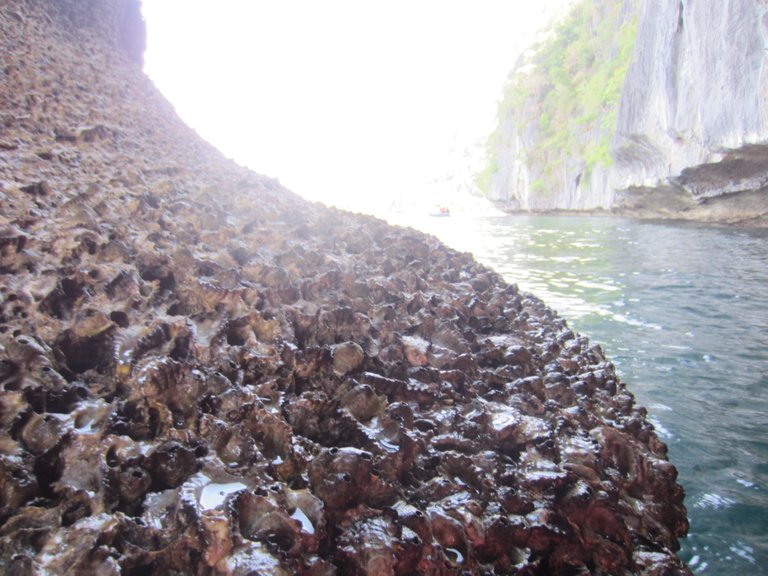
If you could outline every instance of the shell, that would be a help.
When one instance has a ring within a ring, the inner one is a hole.
[[[0,15],[4,76],[0,89],[3,132],[0,191],[0,570],[10,573],[129,574],[434,574],[687,573],[674,553],[687,529],[683,495],[663,445],[601,349],[573,331],[539,300],[504,282],[497,274],[421,233],[303,201],[273,180],[231,164],[184,126],[148,80],[122,55],[124,2],[102,0],[86,11],[78,2],[17,2]]]

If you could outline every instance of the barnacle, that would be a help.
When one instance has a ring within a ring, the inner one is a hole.
[[[14,144],[2,150],[0,240],[0,572],[92,574],[414,574],[687,573],[673,553],[687,528],[681,490],[662,444],[600,350],[573,332],[547,307],[472,260],[415,231],[393,228],[376,219],[305,203],[277,183],[229,163],[181,125],[147,80],[111,53],[121,0],[100,0],[87,10],[75,2],[53,3],[12,1],[23,21],[0,15],[7,82],[0,89],[0,109],[20,111],[2,122]]]

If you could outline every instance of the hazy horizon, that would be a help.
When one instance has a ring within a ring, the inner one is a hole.
[[[374,212],[393,202],[418,198],[425,201],[456,192],[469,177],[470,164],[481,152],[477,147],[491,131],[504,82],[519,53],[533,41],[536,33],[572,0],[550,0],[533,8],[530,3],[493,0],[472,3],[428,1],[410,5],[403,1],[366,3],[343,0],[315,3],[304,0],[261,2],[194,0],[144,0],[143,9],[148,31],[145,70],[189,125],[226,155],[256,171],[279,179],[287,187],[306,198],[350,209]]]

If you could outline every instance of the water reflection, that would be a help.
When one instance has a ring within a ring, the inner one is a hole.
[[[692,532],[680,553],[697,574],[743,573],[768,575],[768,438],[765,433],[768,414],[768,231],[744,231],[712,227],[634,222],[620,219],[519,217],[489,214],[461,214],[447,219],[401,218],[399,223],[416,227],[435,235],[457,250],[470,252],[524,290],[535,293],[567,319],[574,328],[604,345],[623,377],[642,404],[650,409],[650,420],[668,445],[686,492]]]

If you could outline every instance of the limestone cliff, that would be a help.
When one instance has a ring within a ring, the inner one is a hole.
[[[767,223],[768,201],[764,192],[768,181],[768,132],[766,110],[766,5],[756,0],[652,1],[639,4],[639,19],[635,44],[611,129],[610,155],[590,166],[589,157],[571,149],[544,190],[535,191],[531,184],[532,172],[540,170],[527,153],[538,136],[529,130],[511,129],[502,146],[496,148],[499,177],[491,181],[491,197],[530,209],[612,209],[639,216],[663,216],[736,222]],[[504,173],[518,174],[516,179],[503,178]],[[594,141],[603,134],[585,134]]]
[[[391,575],[434,574],[689,574],[674,553],[687,528],[682,492],[664,446],[603,353],[538,300],[429,236],[303,201],[273,180],[236,166],[187,128],[139,69],[143,32],[132,0],[5,0],[0,9],[0,574]]]
[[[768,224],[768,200],[765,193],[768,185],[768,54],[768,5],[757,0],[707,1],[654,1],[643,4],[635,54],[622,95],[612,153],[615,160],[609,184],[616,192],[612,205],[655,213],[734,221],[756,219]]]
[[[637,24],[638,2],[634,0],[586,0],[576,4],[551,33],[520,58],[510,76],[498,114],[498,126],[488,143],[491,160],[479,183],[491,199],[507,204],[511,208],[528,210],[567,209],[589,209],[610,204],[611,198],[604,185],[611,160],[609,150],[615,127],[619,98],[633,48]]]

